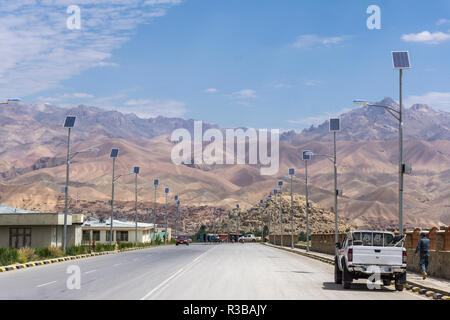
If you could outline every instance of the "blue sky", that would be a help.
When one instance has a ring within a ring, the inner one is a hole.
[[[386,96],[398,99],[398,74],[392,69],[391,50],[410,50],[413,69],[405,71],[405,104],[426,103],[450,112],[450,2],[446,0],[426,1],[379,1],[219,0],[41,0],[7,0],[0,5],[0,20],[4,21],[0,29],[0,39],[4,45],[0,50],[0,98],[21,97],[25,103],[46,102],[63,106],[84,104],[134,113],[144,117],[173,116],[203,120],[226,127],[241,126],[263,128],[299,129],[320,123],[329,117],[353,108],[351,101],[356,98],[379,100]],[[67,6],[77,4],[81,10],[81,30],[67,30]],[[370,15],[365,12],[370,4],[381,8],[381,30],[368,30],[366,22]]]

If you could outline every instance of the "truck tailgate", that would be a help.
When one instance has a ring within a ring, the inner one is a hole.
[[[353,264],[379,265],[395,265],[397,266],[402,265],[402,261],[403,247],[388,247],[366,246],[353,246]]]

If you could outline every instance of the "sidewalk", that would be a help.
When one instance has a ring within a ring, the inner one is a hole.
[[[411,271],[407,271],[407,283],[412,286],[417,287],[440,294],[444,296],[450,296],[450,281],[445,279],[429,276],[428,276],[426,280],[422,280],[422,275]],[[315,259],[334,265],[334,256],[332,255],[310,251],[309,253],[304,249],[296,248],[292,249],[289,247],[283,247],[277,246],[270,244],[264,243],[264,245],[295,253]]]

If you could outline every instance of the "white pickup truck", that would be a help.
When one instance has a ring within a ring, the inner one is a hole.
[[[254,237],[256,236],[252,234],[249,234],[239,237],[239,242],[243,243],[246,242],[256,242],[258,241],[257,237]]]
[[[406,282],[406,269],[407,257],[406,250],[403,246],[404,236],[396,236],[393,232],[364,230],[348,232],[341,245],[336,243],[337,251],[335,258],[335,284],[341,284],[345,289],[349,289],[353,280],[361,279],[382,280],[384,286],[390,285],[392,280],[395,280],[395,287],[397,291],[402,291]]]

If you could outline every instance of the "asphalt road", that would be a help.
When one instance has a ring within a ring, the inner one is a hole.
[[[0,274],[0,299],[131,299],[135,300],[168,299],[194,300],[203,299],[233,300],[260,299],[290,300],[303,299],[361,299],[366,300],[389,299],[425,299],[410,292],[398,292],[391,286],[369,291],[363,279],[355,282],[351,290],[345,290],[333,283],[333,266],[302,256],[257,244],[237,244],[193,244],[189,246],[173,246],[161,247],[77,260],[13,271]],[[66,281],[73,279],[73,275],[66,272],[78,265],[80,273],[80,289],[69,289]]]

